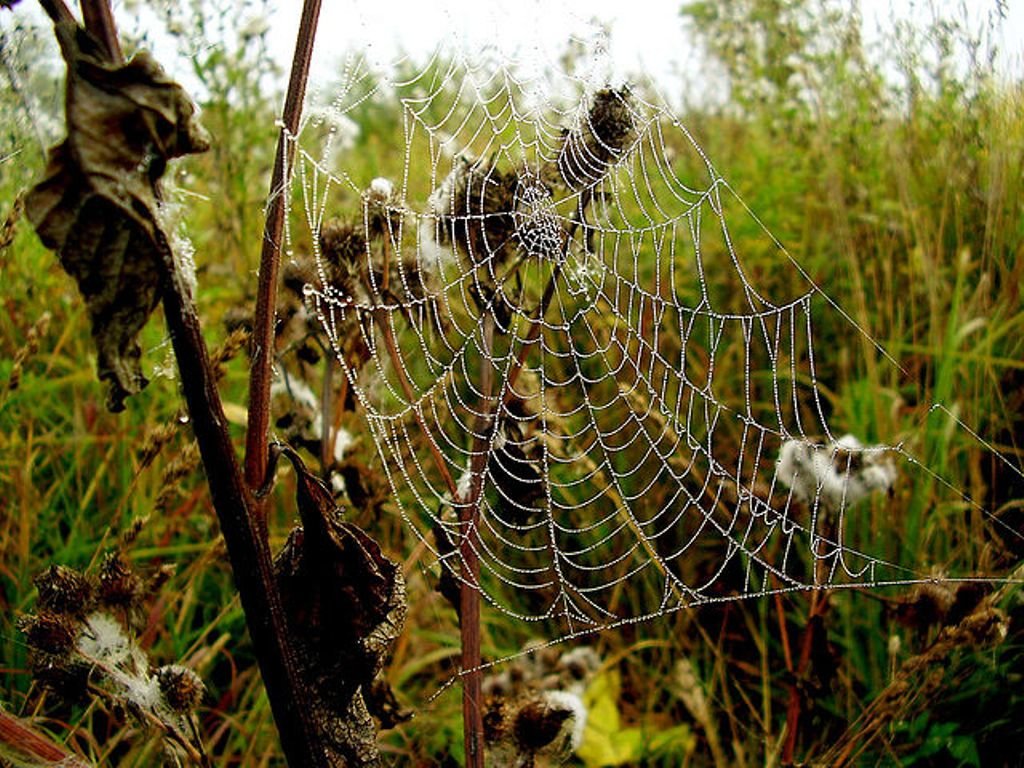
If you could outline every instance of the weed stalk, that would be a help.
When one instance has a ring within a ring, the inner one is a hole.
[[[192,295],[176,268],[173,253],[162,231],[156,230],[161,258],[163,307],[195,436],[201,453],[213,504],[221,525],[239,593],[286,758],[291,765],[324,766],[327,753],[323,745],[322,725],[314,720],[308,708],[300,705],[308,696],[275,581],[266,529],[255,498],[246,483],[235,455],[217,387],[217,375],[206,348]],[[108,0],[82,0],[83,16],[87,30],[104,44],[108,56],[114,63],[123,60]],[[319,3],[307,1],[296,57],[306,63],[293,73],[288,103],[294,116],[303,91]],[[72,16],[61,0],[41,0],[44,9],[55,22],[67,20]],[[273,285],[269,293],[261,293],[256,311],[273,314]],[[257,400],[266,424],[270,399]],[[276,277],[276,263],[268,271]]]

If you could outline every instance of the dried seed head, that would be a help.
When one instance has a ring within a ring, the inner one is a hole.
[[[128,526],[121,534],[121,541],[122,545],[128,547],[135,543],[148,521],[148,516],[134,517]]]
[[[516,192],[519,182],[516,172],[502,172],[496,165],[496,161],[478,161],[473,164],[460,160],[429,201],[430,209],[437,217],[436,231],[439,245],[452,247],[469,257],[474,264],[489,262],[496,265],[503,263],[516,248]]]
[[[40,316],[28,331],[24,345],[16,351],[13,361],[12,368],[8,382],[8,390],[13,391],[19,387],[24,363],[38,352],[40,339],[46,334],[51,320],[51,314],[47,311]]]
[[[305,286],[316,279],[316,273],[313,263],[308,260],[301,260],[291,259],[282,266],[281,275],[281,282],[284,289],[302,301],[305,295]]]
[[[336,219],[326,222],[321,228],[319,240],[322,254],[330,267],[336,268],[344,266],[350,268],[365,258],[367,246],[365,236],[352,225]]]
[[[522,753],[533,754],[552,744],[561,733],[567,721],[577,716],[577,709],[566,705],[561,699],[548,694],[528,701],[516,712],[513,718],[511,731],[516,745]]]
[[[74,569],[60,565],[54,565],[35,577],[34,582],[39,594],[39,605],[41,609],[63,614],[81,616],[90,610],[94,601],[94,588],[92,582],[84,575]]]
[[[16,231],[17,224],[24,212],[24,192],[17,195],[8,214],[0,226],[0,253],[7,249],[13,242]],[[0,3],[0,7],[10,7],[15,4],[18,0],[4,0]]]
[[[144,590],[150,595],[155,595],[170,579],[176,573],[176,565],[167,563],[162,565],[153,572],[148,579]]]
[[[168,422],[147,430],[144,439],[139,459],[140,471],[149,466],[162,450],[173,438],[177,432],[177,424],[173,422]]]
[[[605,88],[595,94],[586,118],[578,127],[564,132],[562,145],[557,161],[558,171],[569,189],[579,190],[593,186],[603,179],[612,165],[623,157],[636,132],[636,124],[628,88]]]
[[[107,554],[102,561],[99,571],[99,599],[102,604],[112,607],[134,607],[144,592],[141,578],[133,570],[121,551],[115,550]]]
[[[252,331],[243,327],[229,328],[229,334],[222,344],[211,353],[211,363],[220,379],[224,374],[223,366],[238,355],[247,345]]]
[[[158,511],[166,510],[172,500],[176,497],[180,490],[180,482],[187,477],[198,468],[200,461],[197,443],[193,440],[184,446],[166,465],[161,476],[161,488],[156,501],[155,506]]]
[[[505,738],[508,725],[506,699],[502,696],[487,696],[484,702],[483,725],[484,739],[487,744],[494,744]]]
[[[34,680],[46,689],[51,691],[62,700],[69,703],[83,702],[87,700],[89,691],[89,679],[90,669],[89,665],[75,661],[68,663],[55,662],[54,657],[45,654],[41,654],[33,659],[32,673]]]
[[[371,240],[383,237],[390,237],[398,232],[403,215],[398,203],[392,182],[386,178],[378,177],[373,180],[364,194],[365,206],[364,210],[366,233]]]
[[[80,622],[67,615],[45,611],[35,615],[31,614],[23,616],[17,620],[17,628],[26,636],[28,644],[33,648],[54,657],[66,657],[72,650],[82,629]]]
[[[156,674],[161,692],[169,708],[173,711],[179,713],[186,713],[194,711],[200,704],[205,693],[205,686],[197,674],[192,670],[180,665],[169,665],[158,668]]]
[[[601,667],[601,659],[597,652],[590,646],[580,646],[563,653],[558,662],[559,669],[563,671],[569,682],[581,682],[588,678]]]
[[[326,222],[321,228],[319,239],[320,247],[326,269],[326,277],[330,286],[344,297],[363,297],[362,285],[368,269],[368,249],[366,237],[363,231],[348,223],[336,219]]]

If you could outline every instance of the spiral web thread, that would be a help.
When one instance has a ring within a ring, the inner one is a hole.
[[[487,604],[556,640],[656,617],[690,606],[821,587],[854,588],[912,584],[936,579],[924,558],[908,564],[890,539],[886,491],[897,477],[919,472],[977,509],[982,509],[900,446],[866,446],[832,433],[816,373],[815,318],[820,311],[842,311],[756,219],[667,106],[642,87],[608,87],[558,72],[520,77],[513,62],[440,58],[406,76],[373,77],[353,58],[326,121],[306,125],[285,193],[300,202],[319,277],[306,292],[360,406],[404,521],[457,580],[466,572],[458,547],[467,537],[482,566],[478,588]],[[334,155],[343,118],[384,97],[399,105],[405,146],[400,175],[388,185],[349,173]],[[768,297],[733,245],[731,226],[754,227],[776,271]],[[347,262],[324,252],[326,226],[340,200],[361,211]],[[306,234],[288,230],[289,249],[304,247]],[[594,110],[601,100],[611,112],[612,130]]]

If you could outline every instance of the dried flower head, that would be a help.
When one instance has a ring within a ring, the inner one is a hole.
[[[515,701],[506,697],[489,697],[485,703],[484,720],[484,736],[496,765],[510,765],[522,768],[534,766],[536,758],[541,755],[560,756],[579,747],[582,742],[588,712],[581,698],[575,694],[557,690],[531,694]]]
[[[179,665],[168,665],[159,668],[156,672],[156,676],[160,690],[168,707],[173,711],[179,713],[186,713],[194,711],[200,704],[205,693],[205,686],[197,674],[189,668]]]
[[[512,725],[512,735],[521,751],[528,754],[533,754],[553,743],[562,731],[566,722],[582,710],[585,719],[585,711],[577,698],[563,692],[553,692],[528,701],[514,714]]]
[[[357,296],[362,284],[361,276],[367,271],[368,252],[365,234],[351,225],[336,219],[322,225],[319,238],[320,249],[325,263],[328,281],[332,287],[344,296],[351,297]]]
[[[99,582],[98,596],[101,604],[112,607],[134,608],[144,592],[142,580],[135,572],[121,550],[116,550],[106,554],[100,566],[98,582]]]
[[[94,586],[86,576],[74,569],[60,565],[54,565],[35,577],[34,582],[39,594],[38,604],[42,610],[71,615],[83,615],[91,609],[95,599]]]
[[[605,88],[595,94],[585,119],[574,129],[565,131],[557,161],[558,170],[567,187],[577,191],[592,187],[603,179],[614,164],[624,157],[636,133],[636,121],[631,97],[627,88]]]
[[[64,657],[74,648],[82,625],[75,619],[67,615],[45,611],[39,613],[22,616],[17,623],[17,629],[25,635],[28,643],[33,649],[55,657]]]
[[[505,172],[498,168],[495,160],[470,162],[461,156],[456,161],[449,175],[429,198],[428,205],[432,214],[437,217],[436,236],[439,246],[450,246],[468,257],[473,264],[489,263],[495,265],[503,263],[515,249],[516,220],[514,216],[518,178],[514,172]]]
[[[372,241],[382,237],[396,237],[403,217],[403,212],[396,198],[393,182],[385,178],[380,177],[373,179],[364,195],[364,223],[367,236]]]
[[[588,682],[590,677],[598,671],[602,662],[600,656],[592,646],[579,646],[562,654],[558,661],[557,667],[570,684],[582,684]],[[577,692],[582,693],[582,685]]]

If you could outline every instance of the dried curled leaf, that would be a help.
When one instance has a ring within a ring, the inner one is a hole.
[[[383,666],[390,648],[403,628],[407,609],[402,569],[383,554],[378,544],[359,528],[343,520],[329,490],[307,470],[294,451],[284,450],[298,473],[297,501],[302,527],[294,529],[274,564],[283,602],[314,700],[309,702],[322,720],[322,732],[329,734],[332,745],[351,766],[378,765],[376,734],[364,697]]]
[[[164,263],[174,259],[158,220],[159,194],[157,184],[169,159],[209,148],[207,137],[195,120],[195,108],[183,89],[145,52],[123,65],[108,61],[102,48],[86,31],[70,23],[58,23],[55,29],[67,67],[66,106],[67,139],[51,149],[44,178],[26,197],[26,213],[44,244],[58,253],[64,269],[76,280],[88,306],[98,357],[98,377],[108,383],[108,409],[123,411],[125,398],[141,390],[147,382],[141,371],[138,335],[159,300]]]

